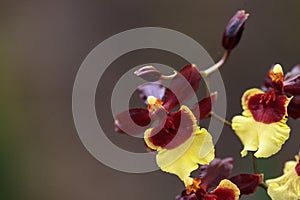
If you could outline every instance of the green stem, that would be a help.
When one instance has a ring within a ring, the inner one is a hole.
[[[229,49],[228,51],[227,49],[224,53],[222,58],[215,64],[207,69],[203,71],[202,70],[202,75],[206,77],[207,77],[217,70],[224,65],[224,63],[228,60],[230,53]]]

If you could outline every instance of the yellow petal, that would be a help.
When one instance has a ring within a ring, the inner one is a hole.
[[[232,127],[235,132],[240,139],[244,146],[244,148],[240,154],[244,157],[248,151],[257,151],[254,155],[258,158],[262,157],[266,158],[276,153],[280,150],[282,146],[289,137],[290,129],[286,124],[287,119],[285,118],[278,122],[269,124],[265,124],[260,122],[255,121],[252,117],[239,116],[235,116],[232,120]]]
[[[164,149],[159,150],[156,158],[158,166],[164,171],[169,173],[176,174],[180,179],[184,181],[188,177],[190,176],[190,173],[198,168],[198,164],[209,164],[210,161],[214,159],[214,148],[211,135],[207,131],[207,130],[203,128],[201,129],[197,127],[194,134],[186,141],[182,144],[176,148],[170,150]]]
[[[192,117],[194,122],[193,131],[191,137],[177,147],[172,149],[166,149],[159,147],[153,145],[148,139],[151,133],[151,129],[149,129],[145,132],[144,139],[147,145],[158,152],[156,159],[158,165],[163,171],[171,173],[176,175],[183,181],[187,180],[191,172],[198,168],[198,164],[209,164],[210,161],[214,159],[214,147],[212,137],[205,128],[200,129],[196,124],[196,120],[189,108],[185,106],[181,106],[181,110],[189,113]]]
[[[267,191],[272,200],[283,200],[281,199],[290,200],[295,200],[300,199],[300,178],[297,174],[295,170],[295,166],[297,165],[297,161],[289,161],[285,163],[284,174],[280,177],[268,180],[266,182],[268,186],[268,191]]]

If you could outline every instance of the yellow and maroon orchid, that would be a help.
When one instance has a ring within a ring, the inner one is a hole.
[[[208,165],[202,165],[200,168],[200,173],[199,178],[189,178],[185,180],[186,188],[181,194],[176,197],[176,200],[237,200],[242,195],[246,195],[254,193],[262,182],[263,178],[262,174],[239,174],[230,178],[229,177],[233,168],[233,158],[228,158],[222,159],[216,158]],[[216,188],[213,191],[212,188]]]
[[[278,63],[270,70],[269,75],[272,82],[272,89],[265,92],[256,88],[247,90],[242,97],[242,103],[243,111],[242,115],[235,116],[232,120],[232,128],[240,139],[244,146],[244,148],[241,152],[242,157],[246,155],[248,151],[255,151],[254,155],[258,158],[266,158],[278,152],[289,137],[290,129],[286,123],[288,114],[287,112],[287,108],[291,99],[284,94],[284,75],[281,67]]]
[[[195,65],[187,65],[172,79],[168,88],[164,88],[157,83],[153,82],[140,86],[141,98],[147,102],[147,108],[137,108],[118,114],[115,118],[115,130],[119,132],[124,132],[131,135],[140,133],[144,130],[144,140],[148,149],[157,151],[156,160],[158,165],[163,171],[175,174],[184,182],[189,177],[191,172],[198,168],[198,164],[207,164],[214,159],[214,147],[211,136],[206,129],[201,128],[197,125],[197,121],[207,116],[211,111],[212,104],[216,99],[216,92],[209,97],[205,98],[199,102],[190,110],[187,106],[181,105],[187,100],[197,91],[201,78],[201,74]],[[159,123],[154,127],[149,127],[155,120]],[[180,104],[180,110],[174,111]],[[132,126],[132,121],[137,125]]]

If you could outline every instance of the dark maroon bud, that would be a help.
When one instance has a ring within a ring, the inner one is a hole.
[[[227,25],[224,31],[223,36],[222,44],[225,49],[228,50],[232,50],[239,42],[241,38],[244,28],[245,21],[246,21],[249,15],[247,12],[246,14],[244,10],[240,10],[233,16]]]
[[[161,77],[161,72],[154,67],[152,66],[145,66],[141,68],[134,72],[135,75],[142,78],[147,81],[152,82],[158,81]]]

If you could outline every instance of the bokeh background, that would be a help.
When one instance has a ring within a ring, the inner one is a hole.
[[[172,199],[183,190],[183,184],[174,176],[158,171],[145,174],[128,174],[116,171],[105,166],[91,156],[82,144],[78,136],[73,122],[71,103],[72,88],[77,71],[82,61],[93,48],[108,37],[128,29],[147,26],[163,27],[179,31],[193,38],[206,48],[215,61],[222,56],[221,37],[225,24],[238,9],[244,9],[252,15],[247,22],[242,40],[224,67],[220,70],[223,78],[227,93],[227,119],[241,112],[240,98],[244,90],[261,84],[264,76],[273,63],[281,63],[286,71],[290,70],[295,64],[300,63],[299,53],[300,49],[300,2],[296,0],[285,1],[273,0],[258,1],[242,0],[211,1],[195,0],[184,1],[176,0],[148,0],[113,0],[83,1],[62,0],[58,1],[44,0],[11,1],[1,0],[0,5],[1,39],[0,48],[0,90],[0,199],[57,200],[71,199],[76,200],[122,199],[135,200]],[[132,52],[121,57],[111,65],[99,83],[96,99],[99,122],[104,125],[107,135],[115,143],[125,149],[137,151],[143,147],[142,141],[121,136],[113,132],[113,118],[109,109],[112,86],[124,72],[136,65],[151,62],[163,63],[178,69],[187,62],[175,55],[157,50],[145,50]],[[260,160],[258,163],[266,178],[278,176],[282,170],[283,162],[290,159],[299,151],[300,127],[299,121],[290,119],[288,123],[293,127],[291,136],[279,154],[268,159]],[[229,128],[225,127],[216,147],[216,156],[221,157],[233,156],[235,160],[234,174],[241,172],[251,172],[251,164],[250,157],[241,159],[239,153],[242,147],[238,139]],[[269,199],[260,187],[256,196],[247,196],[242,199]]]

